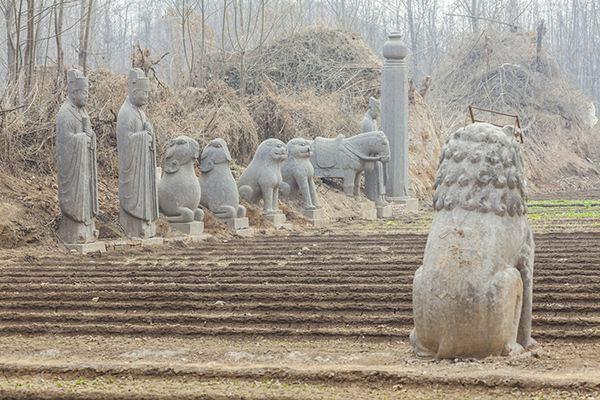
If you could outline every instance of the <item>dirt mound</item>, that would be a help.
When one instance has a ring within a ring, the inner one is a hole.
[[[531,33],[488,32],[476,37],[470,37],[451,50],[434,75],[432,93],[436,109],[445,120],[444,125],[449,132],[466,123],[467,107],[473,105],[519,116],[524,130],[525,142],[523,146],[527,167],[529,183],[535,188],[549,190],[586,188],[596,185],[600,178],[599,168],[591,162],[593,149],[600,146],[600,136],[594,133],[590,123],[590,99],[570,84],[550,56],[543,51],[537,55],[535,35]],[[487,121],[503,124],[515,123],[483,112],[477,116]]]

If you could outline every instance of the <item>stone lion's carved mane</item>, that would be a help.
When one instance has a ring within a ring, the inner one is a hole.
[[[523,164],[518,145],[507,128],[502,129],[486,123],[475,123],[457,131],[447,140],[440,158],[440,163],[434,185],[435,191],[433,202],[435,211],[454,209],[456,207],[469,211],[477,211],[483,213],[492,212],[500,216],[510,215],[511,216],[526,214],[526,197]]]

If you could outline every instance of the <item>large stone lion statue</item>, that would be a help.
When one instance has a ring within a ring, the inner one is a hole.
[[[202,174],[199,179],[201,190],[201,204],[212,212],[217,216],[224,219],[245,217],[246,213],[245,207],[239,204],[239,196],[238,189],[230,168],[230,163],[232,160],[227,144],[222,138],[217,138],[209,142],[207,146],[203,149],[200,159],[200,169]]]
[[[502,129],[489,124],[475,123],[459,130],[450,137],[443,150],[435,184],[434,207],[436,212],[428,238],[422,266],[415,273],[413,285],[413,308],[414,328],[409,337],[417,356],[443,358],[468,357],[482,358],[491,355],[510,355],[518,353],[536,343],[531,337],[532,292],[534,251],[533,237],[526,217],[525,186],[523,164],[517,143],[512,136],[512,126]]]
[[[166,147],[163,173],[158,186],[159,209],[170,223],[186,223],[194,221],[202,221],[204,217],[203,210],[199,208],[201,193],[201,188],[194,170],[194,163],[199,153],[199,145],[197,141],[186,136],[179,136],[169,141]]]
[[[294,138],[287,143],[288,158],[282,166],[282,177],[284,182],[281,188],[285,188],[285,195],[291,198],[300,195],[302,202],[302,207],[306,210],[313,210],[320,207],[317,197],[314,181],[314,168],[310,160],[312,154],[311,145],[311,141],[303,138]]]
[[[239,192],[242,198],[252,203],[258,203],[262,198],[264,213],[268,215],[279,213],[279,188],[282,182],[281,168],[282,164],[287,158],[287,151],[285,143],[277,139],[272,138],[264,141],[258,147],[252,160],[239,179],[238,184]]]

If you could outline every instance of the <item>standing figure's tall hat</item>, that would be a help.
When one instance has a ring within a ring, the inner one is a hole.
[[[76,69],[71,68],[67,72],[67,89],[70,94],[76,90],[88,90],[88,79],[84,76],[82,72]]]
[[[134,90],[149,90],[150,88],[149,80],[141,69],[137,68],[131,68],[129,72],[128,81],[128,87],[130,92]]]

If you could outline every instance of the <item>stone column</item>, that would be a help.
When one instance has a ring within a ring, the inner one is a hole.
[[[408,67],[405,59],[408,53],[407,47],[401,39],[401,33],[392,32],[383,48],[384,63],[382,72],[381,95],[381,122],[382,128],[389,140],[391,154],[387,169],[386,191],[388,200],[396,202],[408,202],[410,194],[410,186],[408,168]]]

